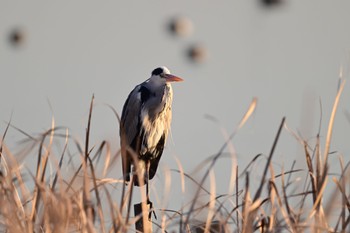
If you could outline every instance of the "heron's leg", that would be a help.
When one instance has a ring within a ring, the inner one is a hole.
[[[147,204],[152,204],[152,203],[149,198],[149,174],[150,162],[146,162],[146,192]]]
[[[147,162],[146,167],[146,192],[147,204],[151,205],[150,206],[150,210],[152,211],[149,212],[148,219],[151,220],[152,212],[154,215],[155,219],[157,219],[157,217],[154,210],[153,209],[153,204],[150,200],[149,195],[149,176],[150,162]]]
[[[129,198],[128,202],[127,213],[126,219],[125,223],[127,224],[129,219],[131,206],[132,200],[133,191],[134,185],[134,181],[135,183],[134,177],[131,177],[131,181],[130,192],[128,199]],[[125,186],[124,184],[124,188],[123,192],[125,190]],[[128,198],[125,198],[125,202],[127,199]],[[124,204],[122,204],[122,207],[120,208],[122,208]]]

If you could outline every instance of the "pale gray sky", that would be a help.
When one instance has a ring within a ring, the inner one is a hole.
[[[163,4],[155,1],[140,2],[128,1],[123,3],[108,1],[101,2],[77,0],[52,2],[40,1],[0,1],[0,77],[1,83],[0,100],[0,121],[8,121],[13,111],[12,124],[29,133],[38,133],[50,127],[52,114],[48,101],[50,102],[57,125],[67,126],[71,129],[71,133],[83,141],[90,99],[94,92],[97,105],[93,112],[92,142],[98,142],[104,139],[115,141],[115,147],[119,145],[117,122],[113,114],[103,103],[111,104],[120,114],[125,99],[134,86],[148,78],[154,67],[165,65],[175,74],[184,78],[185,82],[173,85],[174,93],[172,138],[160,164],[165,167],[176,168],[174,156],[178,157],[187,172],[191,172],[198,163],[218,151],[224,140],[219,125],[205,118],[206,114],[216,117],[223,128],[231,133],[239,122],[253,97],[258,97],[258,107],[252,118],[233,140],[241,169],[258,153],[268,154],[282,117],[286,115],[288,127],[300,131],[306,139],[312,139],[317,133],[320,116],[319,99],[322,103],[322,136],[324,140],[327,125],[337,88],[340,66],[344,66],[344,76],[348,79],[350,39],[350,1],[304,0],[287,1],[271,9],[261,7],[258,1],[202,1],[198,2],[178,1],[169,1]],[[349,109],[349,89],[347,84],[340,103],[334,131],[334,140],[331,148],[346,156],[350,153],[349,142],[350,125],[343,112]],[[274,158],[275,163],[289,165],[292,159],[303,159],[302,149],[290,135],[284,130]],[[172,36],[167,29],[168,21],[176,16],[184,16],[193,21],[193,33],[185,38]],[[193,64],[186,58],[186,48],[198,42],[207,48],[208,58],[203,64]],[[224,192],[228,189],[225,180],[230,164],[225,161],[216,168],[218,180],[218,192]],[[15,28],[21,28],[25,36],[23,45],[17,48],[10,47],[7,36]],[[12,129],[7,139],[10,145],[22,137]],[[2,122],[0,133],[5,130],[6,124]]]

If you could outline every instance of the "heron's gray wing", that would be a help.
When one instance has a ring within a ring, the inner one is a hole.
[[[122,113],[120,129],[121,148],[123,168],[123,174],[125,179],[129,182],[129,174],[131,170],[131,164],[132,160],[130,156],[127,152],[127,147],[131,147],[134,151],[138,150],[132,144],[135,138],[139,136],[140,126],[140,120],[141,102],[139,90],[140,90],[140,84],[134,88],[134,89],[129,95],[124,105]]]
[[[136,86],[132,92],[129,95],[124,105],[121,120],[122,127],[125,132],[126,139],[128,143],[129,146],[132,142],[139,133],[140,121],[141,106],[140,91],[139,93],[140,86]]]

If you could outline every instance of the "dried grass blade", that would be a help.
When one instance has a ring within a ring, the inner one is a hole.
[[[333,182],[337,185],[337,187],[341,193],[342,195],[343,201],[344,201],[349,212],[350,212],[350,203],[348,198],[346,194],[344,189],[337,179],[334,177],[332,178]]]
[[[327,165],[329,152],[332,136],[334,122],[336,113],[341,95],[345,85],[345,79],[340,79],[339,88],[336,97],[334,101],[333,108],[331,114],[330,120],[329,121],[327,135],[325,144],[324,159],[324,169]]]
[[[255,97],[254,97],[247,111],[241,120],[240,124],[238,125],[238,129],[242,128],[243,126],[255,110],[257,105],[257,100],[259,100]]]
[[[92,179],[94,187],[95,195],[97,202],[98,211],[101,223],[100,222],[100,226],[101,232],[105,232],[105,227],[104,222],[105,224],[104,217],[102,207],[101,200],[97,184],[96,177],[93,165],[91,160],[88,156],[89,166],[90,164],[90,169],[92,177]]]
[[[188,225],[189,220],[197,200],[199,193],[203,186],[204,182],[208,176],[210,171],[214,166],[217,160],[222,154],[223,151],[226,147],[230,141],[235,136],[237,132],[244,124],[254,111],[256,107],[257,102],[257,98],[253,98],[253,99],[247,111],[234,132],[229,136],[227,140],[214,157],[205,173],[202,178],[196,191],[194,200],[193,200],[187,216],[184,223],[186,227],[186,225]]]
[[[251,204],[251,201],[249,187],[249,174],[247,171],[246,176],[245,189],[245,194],[243,199],[242,208],[242,232],[249,232],[249,233],[253,231],[252,225],[249,221],[248,216],[249,218],[249,208]],[[250,226],[249,231],[246,229]]]
[[[64,155],[68,145],[68,141],[69,135],[68,129],[66,129],[66,134],[64,147],[62,152],[58,166],[57,172],[56,172],[53,183],[51,189],[53,191],[55,190],[56,182],[57,182],[58,174],[61,169],[63,161]]]
[[[185,177],[183,168],[181,163],[177,157],[174,157],[177,165],[179,169],[177,170],[176,171],[180,173],[181,183],[181,189],[182,193],[185,193]]]
[[[10,121],[8,122],[2,137],[1,139],[0,150],[0,161],[1,163],[1,159],[3,150],[3,144],[7,133],[9,128],[12,117],[12,115],[11,113]],[[1,171],[0,169],[0,173],[1,175]]]
[[[93,95],[90,103],[90,107],[88,119],[88,123],[86,131],[85,149],[85,163],[87,163],[87,159],[89,155],[89,142],[90,132],[91,122],[92,112],[94,100],[94,95]]]
[[[291,225],[294,230],[296,230],[295,227],[295,225],[296,221],[294,217],[294,213],[292,213],[292,210],[290,206],[286,190],[285,181],[284,177],[285,173],[283,171],[282,173],[282,180],[281,178],[282,186],[283,198],[286,208],[287,213],[290,220]]]
[[[306,161],[308,168],[308,172],[310,177],[312,189],[313,199],[314,204],[316,201],[318,190],[317,183],[317,179],[315,179],[314,172],[312,164],[312,161],[309,153],[307,148],[307,144],[304,140],[304,149],[306,160]]]
[[[326,187],[327,181],[327,176],[322,184],[324,184],[318,189],[318,193],[316,199],[316,201],[315,201],[311,211],[309,215],[309,219],[310,218],[316,213],[319,213],[321,206],[319,205],[323,197],[323,194]]]
[[[93,94],[90,104],[90,105],[87,128],[86,127],[85,147],[83,165],[83,170],[84,174],[83,181],[83,200],[84,210],[86,214],[87,218],[87,223],[89,224],[93,224],[94,220],[94,209],[93,209],[91,197],[89,189],[89,179],[87,166],[89,165],[92,166],[92,163],[90,158],[89,157],[90,154],[89,143],[91,124],[92,113],[94,100],[94,96]],[[96,181],[95,178],[94,181]]]
[[[259,188],[258,189],[255,195],[253,200],[255,201],[259,198],[260,198],[263,186],[264,186],[267,173],[268,167],[269,169],[272,158],[274,152],[277,145],[278,140],[280,136],[286,118],[284,116],[283,118],[280,125],[276,136],[272,147],[267,161],[266,164],[262,177]]]
[[[277,201],[279,208],[280,209],[284,219],[291,232],[297,232],[294,226],[291,222],[290,216],[288,214],[283,206],[283,203],[281,197],[278,192],[276,185],[274,182],[270,182],[271,190],[273,190],[274,193],[277,198]]]
[[[210,199],[208,207],[209,209],[208,208],[207,218],[205,226],[205,231],[203,232],[207,233],[211,232],[210,229],[213,215],[215,211],[214,206],[215,208],[216,192],[216,185],[214,172],[212,169],[210,172]]]

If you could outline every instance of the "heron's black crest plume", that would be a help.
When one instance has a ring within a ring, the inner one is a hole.
[[[159,75],[163,73],[164,71],[164,69],[160,67],[158,68],[157,68],[152,71],[152,75]]]

